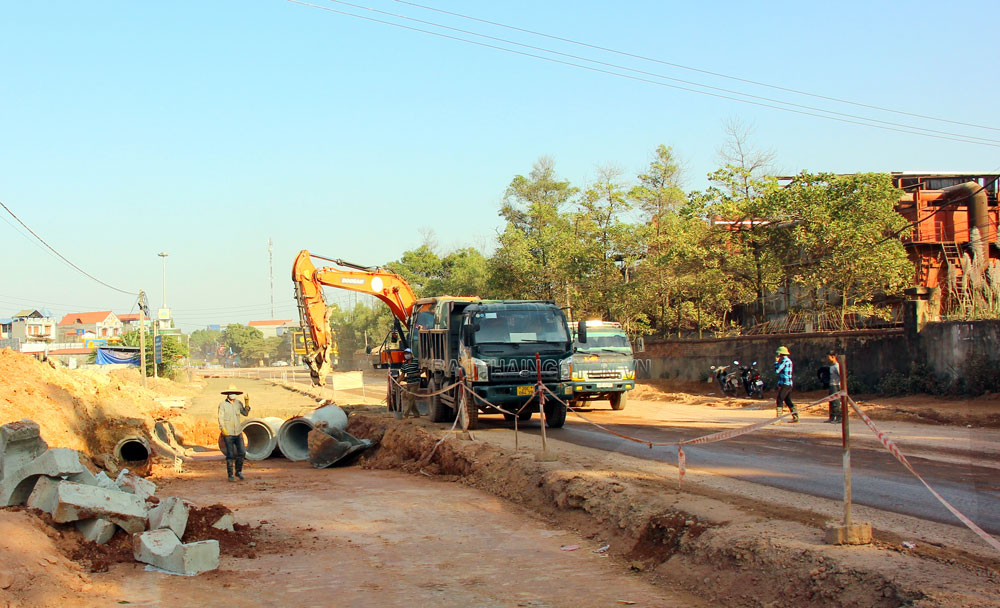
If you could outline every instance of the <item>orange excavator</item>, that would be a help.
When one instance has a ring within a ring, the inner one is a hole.
[[[378,267],[368,267],[310,254],[308,250],[301,250],[293,263],[292,277],[295,287],[301,322],[306,336],[306,360],[314,384],[323,386],[331,370],[334,344],[330,323],[331,310],[327,306],[322,292],[323,285],[373,295],[388,305],[394,316],[394,329],[391,333],[399,337],[397,348],[390,347],[388,335],[378,352],[376,367],[388,367],[401,364],[403,360],[403,353],[408,344],[407,321],[412,311],[416,298],[412,290],[403,278],[388,270]],[[330,262],[339,266],[316,268],[313,262],[313,258]]]

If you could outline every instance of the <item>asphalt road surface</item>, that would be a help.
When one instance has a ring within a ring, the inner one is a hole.
[[[842,450],[840,436],[787,435],[767,432],[750,434],[717,443],[684,447],[688,469],[744,480],[796,492],[837,500],[843,499]],[[866,445],[851,445],[853,503],[939,522],[961,525],[955,517],[911,474],[883,448]],[[927,482],[957,509],[990,533],[1000,533],[1000,469],[908,456],[908,460]],[[579,445],[675,464],[678,454],[674,448],[652,448],[610,435],[570,416],[564,428],[548,430],[550,437]],[[621,433],[655,442],[686,440],[715,432],[700,428],[673,425],[666,427],[649,425],[646,420],[616,415],[616,419],[601,416],[600,424]],[[485,426],[502,425],[502,418],[484,415],[479,422]],[[534,419],[521,428],[533,434],[539,434],[538,421]],[[804,432],[821,423],[804,421],[800,427]],[[866,432],[858,428],[859,420],[852,424],[855,433]]]

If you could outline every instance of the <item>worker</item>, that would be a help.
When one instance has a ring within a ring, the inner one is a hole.
[[[218,413],[218,421],[224,444],[224,452],[228,477],[229,482],[233,482],[237,479],[244,480],[242,470],[246,452],[241,430],[242,422],[241,417],[249,415],[250,407],[235,397],[244,393],[231,383],[228,388],[221,393],[227,397],[219,404]]]
[[[840,393],[841,389],[841,381],[840,370],[836,351],[829,351],[827,355],[827,381],[828,395],[832,395]],[[829,414],[828,423],[842,423],[842,418],[841,399],[834,399],[829,402]]]
[[[776,416],[780,418],[783,410],[783,404],[787,406],[793,416],[790,422],[795,423],[799,422],[799,416],[798,411],[791,398],[791,393],[793,386],[793,363],[790,357],[790,350],[785,346],[780,346],[776,351],[774,370],[777,376]]]
[[[420,386],[421,372],[418,362],[413,359],[412,351],[409,347],[404,350],[404,362],[401,367],[400,377],[404,380],[406,384],[403,388],[402,394],[404,406],[403,413],[404,418],[411,417],[418,418],[420,415],[416,405],[416,393]]]

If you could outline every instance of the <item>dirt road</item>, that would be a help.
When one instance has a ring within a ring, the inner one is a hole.
[[[644,606],[707,606],[689,593],[665,591],[638,578],[620,560],[593,552],[602,545],[600,538],[587,538],[552,526],[527,510],[465,486],[397,473],[345,467],[320,470],[278,458],[247,464],[247,482],[226,483],[221,455],[201,455],[181,475],[160,468],[154,478],[160,496],[177,495],[203,506],[221,502],[236,511],[237,522],[261,526],[255,559],[224,556],[219,571],[192,578],[140,572],[131,564],[114,566],[108,575],[100,577],[100,591],[109,598],[140,606],[371,606],[615,606],[621,600]],[[311,403],[306,397],[253,380],[209,379],[205,391],[192,401],[190,414],[212,417],[220,388],[233,382],[250,393],[263,414],[294,413]],[[561,550],[566,546],[579,546],[575,551]]]

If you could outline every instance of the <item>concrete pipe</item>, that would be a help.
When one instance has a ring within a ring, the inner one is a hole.
[[[328,428],[335,428],[341,430],[345,430],[348,423],[348,418],[345,412],[338,406],[334,404],[329,404],[320,407],[311,412],[308,416],[314,425],[324,421]]]
[[[241,430],[244,436],[247,460],[263,460],[272,456],[277,450],[279,433],[284,421],[279,417],[252,418],[243,423]]]
[[[282,454],[291,461],[302,461],[309,459],[308,434],[313,428],[314,424],[308,416],[296,416],[287,420],[280,426],[277,437],[278,446]]]
[[[113,451],[114,457],[125,467],[140,475],[148,474],[151,467],[151,451],[148,440],[141,436],[129,436],[120,440],[116,445]]]

